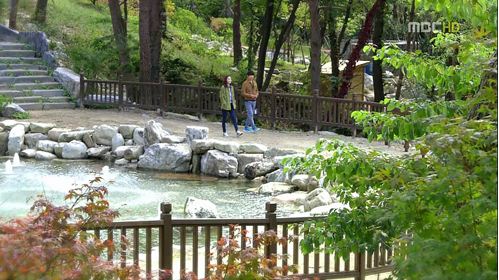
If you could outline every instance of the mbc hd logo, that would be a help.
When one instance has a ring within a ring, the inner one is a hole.
[[[444,22],[446,23],[438,22],[409,22],[408,25],[408,31],[411,33],[421,33],[419,32],[426,33],[440,32],[447,33],[456,33],[460,31],[460,24],[457,22]]]

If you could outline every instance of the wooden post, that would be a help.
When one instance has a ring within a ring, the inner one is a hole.
[[[204,99],[202,93],[202,83],[200,82],[198,82],[198,86],[197,90],[198,96],[198,117],[201,121],[202,118],[203,110],[203,105]]]
[[[268,226],[266,230],[268,231],[271,230],[275,232],[277,235],[277,215],[275,212],[277,208],[277,204],[275,203],[267,202],[266,205],[266,214],[267,224]],[[272,244],[266,249],[267,254],[266,254],[268,259],[272,254],[276,254],[277,252],[277,244]]]
[[[118,84],[119,106],[119,110],[123,110],[124,112],[124,93],[122,80],[123,76],[121,75],[120,75],[118,80]]]
[[[276,109],[276,91],[274,86],[272,87],[271,88],[271,128],[274,129],[275,129],[276,123],[277,107]]]
[[[319,110],[318,102],[319,103],[318,99],[319,95],[319,91],[320,90],[317,89],[313,90],[312,109],[312,116],[314,129],[314,133],[316,134],[318,133],[319,123],[319,116],[318,118]]]
[[[160,229],[159,244],[159,259],[160,269],[168,271],[168,270],[172,271],[173,257],[173,231],[171,211],[172,211],[172,205],[169,203],[161,203],[161,220],[163,221],[163,225]],[[163,279],[172,279],[170,277]]]
[[[355,280],[365,280],[366,273],[365,270],[366,263],[365,262],[365,254],[364,252],[362,253],[356,253],[355,258],[356,258],[355,263],[357,273],[358,273],[356,277],[355,276]]]
[[[84,107],[85,87],[84,82],[85,84],[85,79],[83,73],[80,73],[80,86],[79,95],[80,103],[79,105],[80,109],[83,109]]]

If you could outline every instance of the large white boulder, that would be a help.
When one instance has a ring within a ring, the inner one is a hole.
[[[33,133],[39,133],[46,134],[57,125],[53,124],[55,123],[31,123],[30,126],[30,132]]]
[[[237,155],[238,165],[238,173],[244,173],[244,168],[245,170],[246,165],[254,162],[263,161],[263,154],[239,154]]]
[[[28,122],[22,122],[14,120],[5,120],[0,122],[0,128],[2,128],[5,130],[10,130],[15,126],[20,124],[24,126],[25,133],[26,132],[30,131],[29,130],[30,123]]]
[[[257,177],[263,176],[278,169],[278,168],[274,163],[274,162],[267,160],[263,160],[265,161],[254,162],[246,165],[244,169],[244,174],[247,179],[252,180]]]
[[[87,151],[87,153],[88,157],[95,158],[103,158],[105,154],[111,150],[111,147],[107,146],[102,146],[100,147],[89,148]]]
[[[126,139],[131,139],[133,138],[134,130],[140,127],[136,125],[120,125],[118,128],[118,133],[119,133]]]
[[[19,155],[24,158],[34,158],[36,154],[37,151],[34,149],[24,149],[26,150],[22,150]]]
[[[310,210],[311,215],[316,216],[322,216],[330,214],[332,212],[338,212],[344,209],[350,210],[350,208],[348,205],[336,202],[328,205],[320,206],[314,208]]]
[[[189,172],[191,159],[192,155],[190,147],[188,144],[175,144],[157,143],[148,147],[143,155],[139,157],[138,167],[140,168],[160,170],[176,172]]]
[[[208,138],[209,130],[207,127],[195,126],[187,126],[185,130],[187,142],[188,140],[189,144],[192,140],[197,139],[206,139]]]
[[[210,150],[214,149],[215,141],[211,139],[194,139],[190,141],[191,148],[194,154],[203,154]]]
[[[54,128],[50,130],[49,129],[48,134],[49,140],[55,141],[59,141],[59,138],[62,133],[68,132],[72,131],[70,129],[62,128]]]
[[[214,148],[217,150],[231,154],[236,154],[239,152],[240,144],[234,142],[220,141],[216,140],[214,144]]]
[[[292,204],[296,206],[302,206],[307,196],[307,192],[301,191],[295,191],[297,192],[279,194],[279,195],[272,197],[271,202],[279,204],[284,205]]]
[[[56,158],[58,158],[54,154],[42,151],[36,151],[35,155],[35,159],[40,160],[52,160]]]
[[[306,211],[310,211],[310,210],[320,206],[330,205],[334,202],[331,197],[330,193],[325,189],[321,188],[317,188],[308,194],[305,200],[304,205],[304,210]]]
[[[291,180],[291,184],[297,186],[300,190],[309,192],[317,188],[318,186],[318,180],[313,176],[308,175],[304,174],[298,174],[293,176]]]
[[[62,153],[62,158],[67,159],[82,159],[87,158],[87,147],[83,142],[74,140],[68,143],[67,143],[63,146]]]
[[[12,103],[6,105],[2,108],[2,112],[1,112],[3,117],[10,118],[14,116],[15,114],[20,113],[25,113],[25,110],[21,108],[18,104]]]
[[[135,145],[139,145],[141,146],[145,145],[144,132],[144,128],[136,128],[133,133],[133,141]]]
[[[54,147],[59,143],[54,141],[48,140],[40,140],[39,142],[38,140],[37,147],[36,145],[37,150],[44,151],[50,153],[54,153]]]
[[[267,146],[263,145],[264,144],[250,143],[240,144],[240,149],[243,153],[252,154],[263,154],[268,150]]]
[[[8,151],[9,155],[13,156],[15,153],[19,153],[24,142],[25,131],[25,127],[23,125],[19,124],[19,125],[14,126],[10,131],[8,138]]]
[[[153,120],[149,120],[151,121],[148,121],[145,127],[144,132],[145,145],[147,146],[152,145],[157,143],[161,143],[161,140],[165,137],[169,135],[169,133],[164,129],[162,124]]]
[[[59,135],[58,142],[70,142],[74,140],[78,141],[82,141],[83,137],[88,133],[92,133],[94,131],[90,130],[78,130],[80,131],[76,131],[64,132]]]
[[[260,186],[259,191],[259,193],[265,194],[269,194],[273,195],[283,193],[289,193],[299,190],[294,186],[289,184],[278,182],[270,182],[272,183],[267,183]]]
[[[112,151],[114,151],[119,147],[124,146],[125,142],[124,137],[119,133],[118,133],[114,135],[112,139]]]
[[[128,147],[124,152],[124,158],[127,160],[136,160],[144,153],[144,149],[143,146],[130,146],[132,147]]]
[[[214,176],[226,178],[231,177],[235,177],[237,174],[238,162],[236,158],[225,153],[217,150],[211,150],[202,156],[201,161],[201,173]]]
[[[29,134],[25,134],[25,138],[24,142],[28,147],[28,148],[32,149],[36,147],[38,142],[41,140],[48,140],[48,136],[44,134],[40,133],[27,133]]]
[[[193,197],[187,197],[184,207],[184,212],[188,217],[195,218],[219,218],[219,217],[216,205],[209,201],[200,199]]]
[[[96,144],[108,146],[112,146],[112,140],[114,136],[118,133],[116,128],[112,127],[108,125],[101,125],[96,127],[93,136],[96,143]]]

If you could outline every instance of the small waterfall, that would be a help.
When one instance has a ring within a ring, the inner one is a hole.
[[[101,171],[102,176],[103,175],[105,175],[109,174],[109,165],[108,167],[107,165],[103,167]]]
[[[16,153],[14,155],[12,166],[15,167],[21,166],[21,162],[19,156],[19,155],[20,154]]]
[[[10,160],[7,160],[5,163],[5,173],[7,174],[11,174],[13,173],[13,169],[12,164]]]

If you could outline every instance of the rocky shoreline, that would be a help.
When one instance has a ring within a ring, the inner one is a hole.
[[[294,205],[303,212],[314,215],[326,214],[332,209],[342,208],[346,206],[338,204],[336,198],[323,188],[317,178],[304,174],[285,174],[281,163],[284,158],[290,157],[303,156],[295,151],[270,148],[258,143],[248,143],[240,144],[228,141],[208,139],[209,129],[201,126],[186,126],[185,135],[173,135],[158,122],[151,120],[143,127],[135,125],[126,125],[112,126],[103,124],[90,128],[67,129],[58,127],[54,124],[5,120],[0,123],[0,156],[18,153],[21,157],[42,160],[64,159],[68,160],[91,159],[103,160],[119,165],[135,168],[172,172],[201,174],[223,178],[243,178],[262,181],[262,185],[252,191],[273,196],[272,201],[285,206]]]

